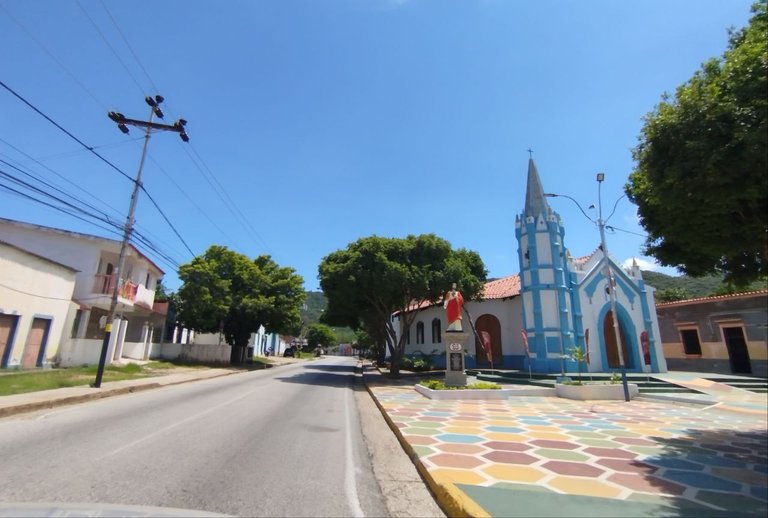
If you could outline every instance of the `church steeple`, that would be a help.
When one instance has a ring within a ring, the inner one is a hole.
[[[525,217],[536,217],[543,214],[545,217],[549,214],[550,210],[545,198],[543,189],[535,163],[532,158],[529,158],[527,181],[527,187],[524,214]]]

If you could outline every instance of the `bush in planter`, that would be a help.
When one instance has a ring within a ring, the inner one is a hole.
[[[574,384],[581,385],[581,365],[586,362],[586,356],[585,351],[578,346],[571,349],[571,358],[577,362],[578,368],[578,381],[575,383],[571,382],[570,384]]]
[[[460,389],[481,390],[497,390],[501,389],[501,385],[490,382],[479,382],[462,387],[445,385],[444,380],[424,380],[420,382],[420,384],[432,390],[456,390]]]

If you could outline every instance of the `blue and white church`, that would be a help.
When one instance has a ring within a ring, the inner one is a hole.
[[[627,372],[666,372],[666,362],[663,354],[652,288],[645,285],[640,268],[635,262],[626,271],[599,247],[589,256],[574,260],[565,245],[565,226],[559,215],[549,207],[535,163],[531,157],[528,166],[526,197],[523,213],[516,217],[515,230],[518,246],[522,329],[527,335],[528,347],[526,361],[534,372],[573,372],[579,367],[571,357],[574,346],[589,352],[588,372],[606,372],[620,367],[622,355]],[[610,301],[610,278],[615,286],[615,316]],[[614,318],[618,323],[618,334],[614,328]]]
[[[598,246],[589,256],[573,258],[565,245],[565,224],[548,204],[535,163],[531,157],[528,163],[526,194],[523,211],[516,218],[515,225],[520,273],[486,282],[483,301],[468,301],[465,306],[471,315],[478,332],[485,331],[491,338],[491,359],[474,336],[470,336],[465,346],[468,368],[516,369],[538,373],[575,373],[580,367],[572,357],[575,346],[588,353],[589,361],[580,368],[586,372],[610,372],[620,369],[620,347],[627,373],[659,373],[667,371],[661,341],[652,288],[644,283],[641,271],[636,263],[626,270]],[[439,367],[441,362],[435,351],[444,351],[446,316],[441,303],[415,309],[418,313],[411,329],[406,332],[406,355],[432,354]],[[612,309],[608,279],[613,279],[616,313]],[[399,321],[398,315],[393,315],[393,322]],[[614,321],[618,322],[618,333],[614,326]]]

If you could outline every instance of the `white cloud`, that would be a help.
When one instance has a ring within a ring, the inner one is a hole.
[[[631,268],[634,260],[637,263],[641,270],[658,272],[673,276],[678,276],[681,274],[674,268],[661,266],[651,258],[645,257],[632,257],[624,260],[622,263],[622,268]]]

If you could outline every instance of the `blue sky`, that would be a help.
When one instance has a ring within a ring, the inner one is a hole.
[[[167,123],[182,117],[188,120],[189,145],[172,133],[157,133],[151,138],[143,183],[195,255],[218,243],[253,257],[265,253],[304,276],[306,289],[318,289],[317,266],[324,256],[365,235],[398,236],[431,232],[480,254],[493,278],[519,272],[513,219],[523,208],[528,152],[531,147],[545,190],[571,195],[586,207],[597,201],[596,172],[607,174],[602,191],[604,211],[610,212],[634,166],[631,156],[646,113],[709,58],[721,55],[727,44],[727,28],[746,25],[751,1],[730,0],[566,1],[287,0],[273,1],[45,1],[0,0],[0,80],[130,176],[136,175],[141,149],[141,131],[122,135],[105,114],[112,109],[135,119],[149,116],[144,95],[163,94]],[[4,89],[0,88],[0,159],[78,196],[123,223],[132,183],[69,138]],[[173,290],[180,285],[171,263],[186,263],[193,257],[144,195],[138,201],[137,226],[172,262],[148,251],[166,272],[166,284]],[[8,192],[9,179],[0,176],[0,216],[117,238],[104,230]],[[608,248],[617,259],[641,258],[642,234],[634,207],[624,198],[609,223],[621,230],[608,235]],[[549,200],[566,222],[566,245],[575,257],[590,253],[600,241],[597,230],[568,199]],[[33,181],[2,162],[0,170]]]

